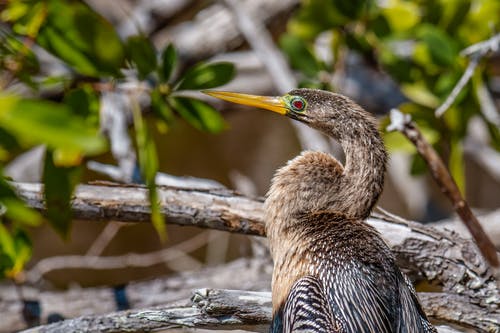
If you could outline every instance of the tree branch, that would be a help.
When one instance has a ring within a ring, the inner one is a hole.
[[[168,223],[201,227],[246,234],[264,236],[262,200],[249,198],[232,191],[224,189],[194,190],[169,187],[158,187],[158,193],[162,212],[167,217]],[[75,218],[86,220],[113,220],[125,222],[150,222],[150,206],[147,199],[147,188],[140,186],[115,184],[101,182],[100,185],[81,185],[77,187],[72,201],[73,213]],[[41,184],[25,183],[11,183],[21,197],[30,206],[39,210],[44,211],[43,187]]]
[[[468,204],[462,196],[457,186],[440,157],[430,144],[426,141],[422,134],[415,124],[411,119],[410,115],[402,114],[398,109],[391,109],[391,123],[387,128],[388,131],[397,130],[407,137],[415,146],[419,154],[422,156],[429,168],[431,175],[442,191],[452,203],[454,209],[461,218],[476,242],[481,252],[491,265],[495,267],[500,266],[495,246],[486,234],[472,212]]]
[[[186,300],[165,306],[135,310],[130,310],[102,315],[81,317],[23,331],[23,333],[33,333],[37,332],[50,333],[75,331],[96,332],[141,332],[155,330],[187,327],[194,328],[235,330],[240,329],[258,332],[267,332],[271,317],[271,294],[267,292],[256,292],[235,290],[213,289],[200,289],[195,291],[191,301]],[[438,304],[440,308],[432,315],[436,315],[435,319],[440,319],[439,315],[454,311],[467,311],[469,304],[463,302],[451,305],[450,298],[447,294],[420,294],[425,301],[424,303],[434,307]],[[493,313],[485,322],[481,322],[476,326],[477,318],[467,317],[468,321],[458,320],[457,323],[466,324],[485,332],[500,321],[499,313]],[[448,327],[444,328],[438,327],[438,332],[459,332]]]
[[[484,262],[475,245],[471,240],[462,238],[452,232],[440,231],[388,214],[375,214],[368,222],[379,231],[395,253],[401,267],[411,272],[413,277],[423,277],[440,283],[446,291],[467,295],[486,305],[500,302],[500,296],[493,273]],[[213,190],[193,190],[159,187],[160,205],[168,223],[196,226],[252,235],[265,236],[263,217],[262,199],[253,199],[225,189]],[[146,188],[137,186],[102,185],[80,185],[75,192],[73,203],[73,211],[75,218],[87,220],[114,220],[148,222],[150,217]],[[41,184],[12,183],[18,193],[30,206],[43,211],[44,207]]]

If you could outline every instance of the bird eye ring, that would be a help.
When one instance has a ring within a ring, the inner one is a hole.
[[[291,109],[296,112],[302,112],[305,110],[306,104],[305,100],[301,97],[297,96],[294,96],[290,99],[289,104]]]

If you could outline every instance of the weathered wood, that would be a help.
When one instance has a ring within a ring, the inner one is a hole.
[[[419,297],[427,315],[431,318],[462,326],[472,328],[477,332],[500,333],[500,313],[498,309],[494,310],[489,310],[486,314],[483,307],[473,303],[470,298],[463,296],[439,293],[421,293]]]
[[[263,236],[265,232],[262,220],[263,215],[261,199],[248,198],[233,191],[223,189],[193,190],[160,186],[158,190],[161,209],[170,223],[208,228],[240,233]],[[127,222],[150,222],[150,206],[148,202],[147,191],[146,187],[114,184],[102,184],[100,185],[80,185],[75,192],[72,203],[74,217],[78,219],[104,221],[113,220]],[[30,206],[40,210],[44,210],[44,204],[41,184],[27,183],[11,183],[20,195]]]
[[[188,327],[219,330],[223,329],[228,330],[242,329],[257,332],[267,332],[271,317],[271,292],[256,292],[235,290],[211,289],[200,289],[195,291],[190,301],[186,300],[165,306],[117,312],[94,316],[85,316],[56,323],[49,325],[37,327],[23,331],[23,333],[94,332],[142,332],[154,330]],[[441,301],[448,299],[448,295],[440,294],[432,298],[428,298],[428,302],[432,304],[437,297],[440,301],[440,308],[445,310],[450,308],[448,304]],[[438,327],[438,332],[461,332],[447,327]],[[489,319],[490,323],[498,319],[498,313],[494,319]]]
[[[461,237],[452,232],[430,228],[414,222],[407,221],[396,216],[375,214],[367,221],[378,230],[396,255],[399,266],[413,277],[426,279],[442,286],[443,290],[453,295],[465,296],[482,309],[485,316],[500,305],[500,297],[495,278],[472,241]],[[159,192],[161,208],[168,222],[263,236],[265,232],[263,222],[262,199],[246,197],[229,190],[194,190],[160,187]],[[114,184],[103,184],[99,185],[82,185],[76,190],[73,201],[73,210],[76,218],[91,220],[104,220],[149,221],[149,205],[145,188],[136,186],[118,186]],[[21,197],[27,201],[29,205],[43,211],[42,186],[38,184],[13,183]]]
[[[270,290],[271,272],[272,266],[266,261],[253,258],[241,258],[229,263],[212,267],[206,267],[198,271],[184,272],[170,276],[147,281],[130,282],[124,289],[132,309],[149,308],[189,299],[193,289],[204,288],[223,288],[261,291]],[[42,323],[46,323],[47,317],[55,312],[65,318],[73,318],[90,314],[103,314],[116,311],[112,287],[77,288],[73,287],[68,290],[46,290],[42,291],[29,286],[23,286],[22,290],[25,299],[36,300],[40,303]],[[5,333],[27,328],[22,316],[22,304],[16,291],[10,283],[0,285],[0,332]],[[237,271],[238,279],[234,278]]]
[[[393,216],[376,215],[368,221],[381,233],[396,255],[400,266],[413,276],[435,281],[443,286],[444,290],[462,293],[479,300],[485,304],[500,304],[500,294],[495,286],[496,281],[473,242],[463,238],[452,232],[431,228]],[[263,220],[262,198],[248,198],[233,191],[224,189],[210,190],[194,190],[160,187],[159,192],[161,210],[166,216],[167,222],[183,225],[189,225],[254,235],[265,236]],[[113,184],[101,185],[80,185],[76,190],[73,201],[73,210],[75,218],[90,220],[149,221],[149,206],[146,188],[138,186],[124,186]],[[39,184],[13,183],[20,196],[32,207],[43,210],[42,186]]]

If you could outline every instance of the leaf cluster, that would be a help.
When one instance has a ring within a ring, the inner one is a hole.
[[[100,131],[101,98],[106,92],[127,93],[119,89],[122,84],[131,82],[143,88],[150,101],[149,116],[161,131],[165,131],[180,117],[199,130],[217,133],[227,127],[223,119],[212,106],[200,100],[184,96],[182,91],[213,88],[228,83],[236,72],[231,63],[199,63],[184,69],[172,44],[158,51],[145,35],[131,36],[123,40],[108,21],[82,1],[70,0],[10,0],[0,11],[2,21],[8,23],[0,28],[0,161],[5,164],[18,154],[38,145],[46,146],[43,174],[48,221],[63,237],[67,237],[72,221],[70,200],[76,185],[81,181],[84,159],[111,151],[108,140]],[[27,227],[39,225],[44,219],[35,211],[27,208],[14,192],[5,177],[0,176],[0,276],[16,277],[30,256],[31,248],[26,232]],[[130,102],[141,180],[149,187],[153,223],[162,238],[166,235],[163,217],[159,209],[155,178],[159,167],[155,144],[144,116],[145,111],[132,95]],[[64,66],[61,75],[45,69],[35,49],[41,47]],[[16,85],[28,88],[30,97],[11,92]],[[42,96],[51,96],[49,100]]]

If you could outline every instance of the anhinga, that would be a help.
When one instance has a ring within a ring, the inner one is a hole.
[[[348,98],[339,94],[314,89],[296,89],[283,96],[271,97],[212,91],[205,93],[223,100],[270,110],[304,123],[339,141],[345,151],[346,159],[344,166],[328,153],[305,151],[276,172],[265,202],[266,219],[266,229],[274,264],[272,283],[273,316],[271,332],[333,332],[337,333],[372,332],[380,333],[391,332],[409,333],[424,332],[436,332],[423,311],[411,282],[396,266],[394,256],[377,231],[365,222],[383,189],[387,155],[374,117]]]

